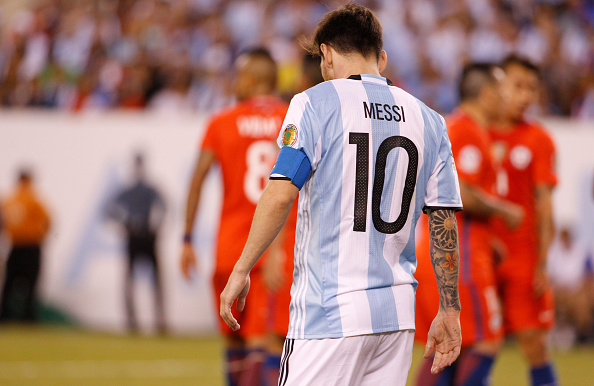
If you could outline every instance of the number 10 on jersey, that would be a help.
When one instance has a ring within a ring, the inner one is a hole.
[[[379,147],[376,158],[371,204],[373,225],[377,231],[386,234],[393,234],[401,230],[405,225],[416,185],[418,162],[418,151],[416,145],[408,138],[401,136],[391,136],[384,140]],[[406,177],[404,183],[401,208],[398,218],[392,222],[387,222],[382,219],[380,212],[388,155],[395,148],[402,148],[407,152],[409,159]],[[356,153],[354,219],[353,231],[360,232],[366,231],[368,197],[369,167],[369,133],[351,133],[349,135],[349,144],[356,145]]]

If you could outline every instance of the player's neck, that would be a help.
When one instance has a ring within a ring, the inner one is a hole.
[[[501,132],[508,132],[513,130],[515,126],[516,126],[523,121],[522,120],[514,119],[510,117],[503,117],[494,125],[493,126],[494,129]]]
[[[460,110],[464,113],[472,118],[481,128],[485,129],[490,126],[493,122],[490,121],[487,116],[482,109],[477,103],[471,102],[462,102],[460,105]]]
[[[380,76],[378,65],[375,60],[370,60],[358,55],[353,55],[345,58],[345,60],[336,61],[334,71],[335,79],[345,79],[352,75],[368,74]]]
[[[259,101],[266,100],[275,99],[278,97],[274,94],[269,92],[264,92],[260,93],[254,93],[247,96],[244,99],[238,100],[240,102]]]

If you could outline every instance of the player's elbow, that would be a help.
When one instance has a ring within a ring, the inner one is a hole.
[[[292,205],[294,201],[296,196],[291,195],[286,193],[282,194],[276,195],[271,195],[269,202],[275,207],[280,208],[288,208]]]
[[[299,190],[291,181],[287,180],[270,180],[264,192],[263,197],[265,196],[267,201],[269,201],[272,205],[280,207],[290,207],[293,203],[299,191]]]

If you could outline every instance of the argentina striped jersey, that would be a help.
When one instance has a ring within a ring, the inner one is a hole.
[[[289,146],[304,152],[311,164],[311,172],[300,192],[288,339],[334,338],[414,328],[414,296],[416,282],[413,276],[416,266],[414,228],[421,212],[426,207],[462,208],[456,172],[444,119],[411,95],[392,85],[387,79],[372,74],[324,82],[292,98],[278,141],[279,146]]]

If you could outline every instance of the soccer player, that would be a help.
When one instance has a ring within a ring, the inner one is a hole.
[[[491,64],[471,63],[463,69],[459,83],[460,107],[446,119],[454,157],[457,167],[464,210],[456,215],[460,232],[460,279],[461,325],[464,335],[462,351],[456,363],[438,375],[432,375],[430,371],[431,361],[426,361],[420,368],[416,383],[423,386],[440,385],[487,385],[491,368],[500,345],[503,334],[492,249],[492,231],[489,221],[497,216],[502,219],[512,228],[518,226],[523,216],[522,207],[495,196],[496,169],[491,153],[491,142],[487,128],[497,121],[501,106],[500,83],[504,76],[502,69]],[[420,283],[417,292],[416,339],[425,343],[433,312],[439,301],[434,283],[428,279],[432,275],[427,241],[430,235],[424,223],[424,227],[417,252],[419,265],[415,276]]]
[[[221,165],[224,193],[213,283],[216,304],[248,235],[253,214],[279,150],[274,143],[288,106],[275,96],[277,71],[275,62],[266,50],[259,48],[248,51],[239,56],[236,62],[235,93],[239,103],[235,106],[222,112],[211,119],[201,147],[188,195],[181,269],[188,280],[196,266],[196,258],[191,239],[194,221],[205,176],[215,162]],[[229,385],[259,385],[264,377],[262,367],[268,360],[273,364],[274,372],[278,374],[281,352],[266,360],[265,351],[268,340],[268,327],[282,335],[286,334],[287,316],[278,315],[289,312],[278,307],[278,314],[268,315],[269,297],[262,271],[267,268],[275,270],[277,276],[283,276],[284,265],[292,263],[294,240],[294,231],[287,229],[286,242],[279,238],[270,251],[270,259],[266,259],[264,267],[256,266],[251,277],[256,295],[242,314],[238,315],[245,327],[241,332],[232,332],[221,321],[221,331],[226,337],[227,378]],[[282,288],[282,277],[272,284],[269,276],[267,281],[279,293],[290,290]],[[282,318],[280,323],[273,321],[271,326],[267,326],[267,317]],[[274,329],[281,324],[286,326],[279,331]]]
[[[432,233],[431,251],[440,293],[440,305],[430,331],[425,356],[435,354],[432,371],[437,373],[457,359],[461,342],[458,289],[458,236],[455,213],[461,206],[458,183],[444,120],[439,115],[380,75],[388,61],[383,49],[381,24],[371,11],[361,5],[346,5],[326,14],[317,26],[310,51],[321,58],[320,65],[325,82],[296,95],[291,101],[278,142],[281,149],[267,186],[258,204],[247,243],[221,295],[220,314],[233,331],[241,328],[231,309],[236,299],[239,312],[255,300],[253,296],[245,300],[253,283],[252,268],[280,230],[299,190],[298,218],[289,330],[281,367],[279,385],[404,385],[410,368],[414,330],[414,272],[416,264],[414,241],[415,224],[423,208],[429,213]]]
[[[547,335],[554,322],[552,289],[548,285],[546,270],[546,258],[553,235],[552,202],[551,197],[553,188],[557,182],[555,170],[555,148],[550,136],[537,124],[524,120],[524,113],[537,100],[539,85],[539,72],[537,67],[526,59],[511,55],[501,63],[506,75],[502,83],[503,111],[501,122],[490,131],[496,155],[501,159],[502,169],[497,178],[497,189],[502,196],[521,206],[525,212],[524,220],[517,229],[512,230],[500,221],[496,223],[498,234],[506,245],[507,255],[498,268],[498,280],[502,301],[505,333],[515,335],[523,353],[530,365],[532,385],[553,385],[557,384],[550,356]]]

